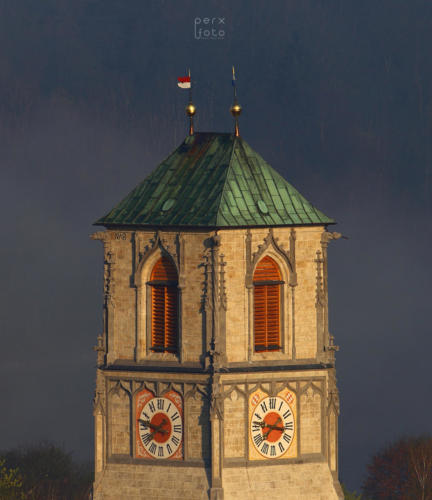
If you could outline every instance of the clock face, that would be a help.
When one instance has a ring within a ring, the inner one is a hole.
[[[138,420],[138,431],[141,442],[145,449],[153,458],[160,459],[168,458],[175,454],[181,444],[183,435],[183,430],[182,417],[178,410],[177,406],[170,399],[163,397],[154,397],[147,402],[140,412]]]
[[[258,452],[263,456],[267,458],[276,458],[280,457],[286,453],[291,445],[294,437],[294,416],[289,404],[285,400],[277,396],[275,397],[266,397],[259,402],[252,410],[250,425],[250,431],[253,445]]]

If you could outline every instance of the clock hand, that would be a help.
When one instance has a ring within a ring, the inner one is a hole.
[[[284,428],[276,426],[277,425],[268,424],[265,426],[271,429],[271,430],[275,430],[284,431]]]
[[[151,421],[139,419],[139,422],[146,427],[154,428],[154,426],[149,422]]]
[[[159,432],[163,434],[167,434],[165,433],[169,432],[161,427],[167,423],[167,422],[164,418],[162,422],[161,421],[161,425],[157,425],[159,426],[150,423],[150,421],[145,421],[140,419],[139,421],[145,426],[150,428],[154,431],[151,433],[152,437],[155,433]]]
[[[167,424],[167,420],[165,419],[163,419],[160,425],[154,427],[157,427],[157,432],[159,432],[163,434],[167,434],[169,432],[165,429],[163,429],[163,426]]]
[[[271,431],[276,430],[284,432],[284,428],[278,427],[279,426],[275,425],[281,421],[281,419],[279,416],[278,418],[274,424],[265,423],[265,422],[260,423],[262,428],[268,428],[268,432],[267,430],[264,434],[263,432],[263,438],[264,440],[267,439]]]

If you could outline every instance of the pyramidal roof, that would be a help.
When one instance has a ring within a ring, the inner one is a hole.
[[[106,215],[95,222],[95,225],[111,226],[204,227],[221,228],[255,226],[323,225],[336,223],[310,203],[241,138],[227,133],[196,133],[190,136],[127,196]]]

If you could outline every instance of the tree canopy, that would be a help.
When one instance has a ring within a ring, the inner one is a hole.
[[[51,443],[42,443],[37,445],[11,449],[0,454],[0,500],[16,500],[20,499],[37,500],[80,500],[88,498],[90,490],[93,472],[91,464],[84,464],[76,462],[72,457],[71,453],[66,452],[63,448]]]
[[[432,500],[432,436],[427,436],[403,438],[385,447],[373,456],[372,460],[367,469],[367,476],[363,486],[364,495],[368,498],[375,500]]]

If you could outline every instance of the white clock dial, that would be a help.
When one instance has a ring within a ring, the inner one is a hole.
[[[168,458],[174,454],[181,444],[183,435],[183,429],[182,418],[176,406],[170,399],[162,397],[156,397],[149,400],[142,410],[139,419],[139,434],[142,444],[150,455],[157,459],[161,459]]]
[[[288,403],[280,397],[266,397],[259,402],[253,409],[250,424],[250,431],[253,445],[260,454],[267,458],[276,458],[280,457],[286,453],[291,445],[294,436],[295,426],[293,413]]]

